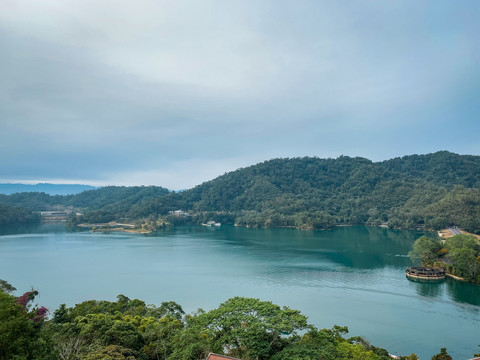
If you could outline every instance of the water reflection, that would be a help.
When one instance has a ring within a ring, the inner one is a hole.
[[[155,236],[184,235],[201,237],[206,241],[213,239],[219,243],[218,251],[228,253],[233,251],[239,254],[248,254],[248,258],[255,264],[257,276],[274,278],[277,282],[292,283],[311,283],[316,284],[334,273],[366,274],[362,277],[354,276],[359,286],[369,286],[365,278],[372,277],[373,272],[394,269],[399,272],[395,281],[406,282],[419,296],[434,299],[438,299],[447,296],[455,301],[480,306],[480,286],[461,282],[449,278],[439,281],[427,281],[408,279],[404,276],[404,269],[412,264],[407,255],[416,239],[426,233],[422,232],[395,230],[376,227],[342,227],[328,231],[300,231],[293,229],[251,229],[225,226],[214,230],[196,227],[177,228],[159,233]],[[348,279],[353,277],[349,274]]]
[[[446,280],[447,287],[447,291],[450,297],[457,302],[467,303],[473,305],[480,306],[480,285],[468,283],[448,278]]]
[[[431,280],[413,279],[405,277],[411,284],[415,289],[420,296],[434,298],[439,297],[444,294],[445,284],[445,280]]]
[[[47,223],[28,224],[20,225],[16,225],[0,226],[0,236],[5,235],[33,234],[59,233],[66,232],[65,223],[61,222],[51,222]]]
[[[446,294],[447,296],[456,302],[469,304],[471,305],[480,306],[480,285],[455,280],[447,277],[445,280],[425,280],[406,278],[406,279],[419,295],[423,297],[434,298],[441,298]],[[478,313],[478,308],[474,309],[475,313]]]
[[[297,259],[311,262],[327,260],[334,264],[345,268],[366,270],[383,268],[387,266],[406,267],[412,265],[407,255],[416,239],[424,233],[409,231],[403,231],[370,227],[340,227],[333,230],[323,231],[301,231],[293,229],[255,229],[237,228],[225,226],[220,230],[209,232],[205,236],[212,237],[250,252],[252,256],[287,258],[293,262]],[[185,233],[189,233],[192,229],[184,228]],[[199,230],[194,231],[195,236],[199,236]]]

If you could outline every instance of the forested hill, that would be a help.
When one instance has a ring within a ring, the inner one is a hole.
[[[442,151],[431,154],[425,155],[413,155],[396,158],[379,163],[384,169],[394,172],[399,173],[415,178],[419,178],[431,182],[435,184],[449,187],[459,185],[471,188],[480,188],[480,157],[471,155],[460,155],[445,151]]]
[[[129,207],[147,198],[154,198],[168,194],[170,191],[164,188],[155,186],[135,186],[131,187],[119,186],[107,186],[99,189],[84,191],[79,194],[71,195],[50,195],[40,192],[24,192],[7,195],[0,194],[0,204],[23,207],[34,211],[51,210],[61,207],[72,207],[80,209],[88,209],[92,210],[111,206],[124,205]]]
[[[336,159],[323,159],[311,157],[271,160],[231,172],[181,193],[173,193],[159,187],[109,187],[64,197],[33,194],[0,195],[0,204],[23,206],[37,211],[46,204],[50,207],[61,205],[82,209],[84,215],[72,222],[94,222],[148,220],[153,224],[167,220],[173,223],[190,221],[201,222],[212,220],[240,225],[265,227],[288,226],[307,229],[318,228],[327,228],[337,225],[369,224],[374,225],[386,224],[391,227],[415,228],[421,225],[432,230],[450,225],[457,225],[474,232],[480,233],[480,156],[459,155],[443,151],[432,154],[407,156],[376,163],[364,158],[342,156]],[[191,217],[177,217],[169,215],[169,211],[180,209],[190,212]]]
[[[367,159],[342,156],[336,159],[323,159],[310,157],[287,159],[275,159],[231,172],[184,192],[142,202],[131,209],[130,216],[135,217],[159,216],[177,208],[192,211],[198,221],[215,220],[249,226],[292,226],[300,228],[327,228],[335,225],[350,224],[387,224],[392,227],[411,228],[422,226],[435,229],[455,224],[476,232],[480,232],[480,157],[459,155],[443,151],[432,154],[408,156],[375,163]]]
[[[98,189],[85,191],[79,194],[69,195],[50,195],[40,192],[26,192],[16,193],[9,195],[0,194],[0,213],[4,213],[3,224],[11,224],[28,222],[31,219],[36,220],[39,218],[31,213],[46,210],[57,210],[72,209],[90,212],[98,209],[102,209],[101,213],[108,213],[108,220],[121,216],[129,210],[134,205],[146,199],[157,198],[169,194],[169,190],[161,187],[153,186],[137,186],[133,187],[115,186],[109,186]],[[8,216],[4,214],[10,214],[14,205],[16,214],[22,214],[22,216]]]

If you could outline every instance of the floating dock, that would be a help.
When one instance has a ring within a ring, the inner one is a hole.
[[[446,273],[444,269],[440,268],[417,267],[410,267],[406,269],[406,276],[413,279],[432,280],[440,280],[445,279]]]

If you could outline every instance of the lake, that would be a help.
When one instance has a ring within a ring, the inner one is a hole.
[[[0,278],[8,281],[22,293],[33,287],[39,291],[38,303],[54,310],[61,302],[70,306],[88,299],[116,300],[116,295],[121,294],[157,305],[163,301],[174,300],[188,313],[200,308],[211,310],[232,296],[255,297],[300,310],[309,317],[309,322],[320,328],[330,328],[335,324],[349,326],[350,336],[363,335],[373,344],[385,348],[396,355],[408,355],[413,352],[427,360],[444,346],[455,359],[467,359],[480,349],[480,286],[458,282],[450,279],[437,283],[414,282],[406,279],[404,271],[411,263],[407,255],[414,241],[422,233],[370,227],[342,227],[327,231],[302,231],[291,229],[250,229],[224,226],[220,228],[182,227],[146,235],[121,233],[67,232],[61,224],[44,224],[38,227],[14,231],[7,229],[0,231]]]

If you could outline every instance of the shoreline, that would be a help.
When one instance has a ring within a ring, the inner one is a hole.
[[[92,224],[84,223],[75,225],[82,228],[87,228],[93,232],[122,232],[131,233],[148,234],[152,232],[152,230],[148,230],[141,228],[136,229],[134,224],[130,224],[113,222],[107,223],[98,223]]]
[[[147,230],[142,228],[138,229],[135,229],[136,225],[125,223],[110,222],[108,223],[83,223],[75,225],[76,227],[87,228],[96,232],[115,232],[140,233],[149,234],[159,229],[151,230]],[[236,223],[232,224],[232,226],[253,229],[294,229],[302,231],[313,231],[318,230],[322,231],[333,230],[336,228],[360,226],[371,227],[383,229],[404,230],[409,230],[399,228],[389,227],[385,224],[375,225],[359,225],[343,224],[335,225],[330,228],[326,228],[316,229],[307,227],[285,226],[266,227],[243,225]],[[424,229],[424,231],[433,232],[437,231],[429,229]],[[470,234],[479,238],[480,238],[480,235]],[[440,231],[436,232],[441,239]],[[193,223],[191,225],[200,225],[202,224]],[[469,234],[469,233],[462,231],[462,233]],[[447,237],[454,236],[451,235]]]
[[[468,283],[479,284],[477,283],[468,281],[464,278],[448,273],[446,273],[446,276],[458,281],[460,281]]]

